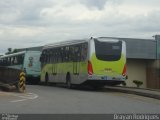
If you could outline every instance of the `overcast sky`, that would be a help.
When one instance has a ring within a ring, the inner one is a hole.
[[[26,47],[37,46],[64,40],[73,39],[77,39],[103,36],[118,37],[141,38],[149,38],[153,39],[152,36],[156,34],[160,34],[160,0],[0,0],[0,53],[6,52],[8,47],[15,48],[21,48]]]

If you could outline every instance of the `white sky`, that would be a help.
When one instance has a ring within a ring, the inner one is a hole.
[[[6,52],[8,47],[15,48],[19,48],[37,46],[55,42],[63,40],[73,39],[77,39],[103,36],[118,37],[141,38],[152,38],[152,36],[156,34],[160,34],[160,0],[0,0],[0,53]]]

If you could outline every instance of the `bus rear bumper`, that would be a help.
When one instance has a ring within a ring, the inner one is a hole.
[[[118,85],[124,82],[125,81],[119,80],[86,80],[86,81],[81,84],[83,85],[96,86],[103,86],[107,85],[111,86]]]
[[[88,78],[88,80],[96,80],[109,81],[125,81],[126,80],[126,76],[119,75],[119,76],[114,77],[110,76],[96,75],[89,75]]]
[[[125,82],[126,78],[125,76],[109,77],[111,76],[102,76],[98,75],[100,76],[96,75],[95,76],[93,75],[87,77],[89,78],[81,84],[86,85],[96,86],[96,85],[100,86],[111,85],[111,86],[114,85],[118,85],[124,82]]]

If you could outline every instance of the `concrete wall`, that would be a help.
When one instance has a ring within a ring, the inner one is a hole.
[[[19,77],[21,70],[10,68],[0,66],[0,83],[14,84],[18,83],[19,79]]]
[[[127,86],[136,87],[136,86],[133,82],[133,80],[138,80],[143,82],[143,85],[140,87],[145,88],[146,88],[146,70],[147,66],[145,65],[147,65],[146,60],[131,59],[127,59],[127,70],[128,80],[126,81],[127,85]]]

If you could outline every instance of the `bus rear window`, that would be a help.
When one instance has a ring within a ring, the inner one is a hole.
[[[97,39],[93,40],[95,41],[95,51],[97,59],[105,61],[116,61],[120,59],[121,57],[122,45],[122,41],[114,42],[106,42],[108,41],[104,42],[98,41]]]

